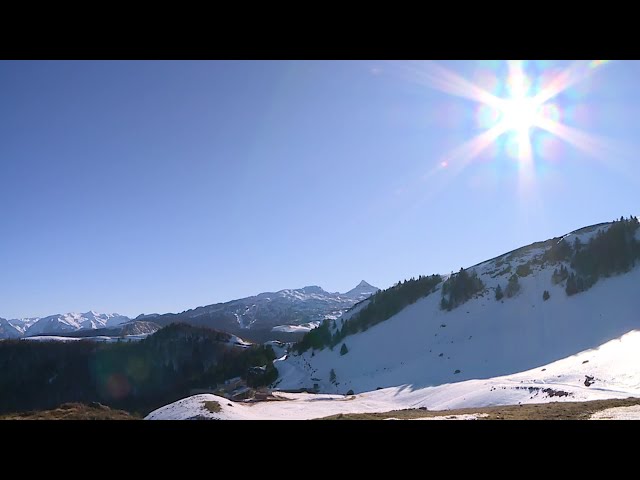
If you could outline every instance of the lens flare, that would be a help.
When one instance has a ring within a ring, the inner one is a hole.
[[[534,156],[547,155],[558,148],[551,148],[548,139],[540,145],[532,145],[532,138],[535,132],[545,131],[584,151],[593,150],[598,143],[588,134],[563,123],[564,115],[557,102],[550,101],[586,78],[609,61],[596,60],[571,62],[566,69],[558,69],[554,61],[506,61],[506,76],[504,72],[504,63],[493,61],[480,61],[480,71],[474,75],[475,83],[433,62],[410,62],[404,65],[407,78],[424,86],[476,102],[479,106],[475,111],[475,123],[483,131],[459,147],[439,159],[440,166],[444,163],[454,171],[458,171],[474,158],[486,151],[493,145],[521,163],[521,175],[532,175]],[[528,74],[527,69],[535,71],[535,77]],[[584,118],[585,110],[578,110]],[[567,117],[576,112],[574,108]]]

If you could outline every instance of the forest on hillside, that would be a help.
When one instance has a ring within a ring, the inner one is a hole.
[[[112,407],[144,413],[188,395],[191,388],[208,388],[234,376],[242,376],[252,386],[268,385],[277,378],[277,371],[273,365],[275,355],[271,347],[258,345],[242,348],[228,343],[230,336],[223,332],[181,324],[172,324],[139,342],[99,343],[88,341],[60,342],[34,342],[19,340],[7,340],[0,343],[0,412],[49,409],[68,402],[99,402]],[[267,365],[263,375],[248,374],[250,367],[259,367]]]

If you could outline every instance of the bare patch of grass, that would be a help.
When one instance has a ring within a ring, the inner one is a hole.
[[[211,413],[218,413],[221,411],[221,407],[218,401],[205,401],[204,403],[204,407]]]
[[[78,403],[66,403],[52,410],[34,411],[14,413],[4,415],[0,415],[0,420],[138,420],[141,418],[125,411],[112,409],[99,403],[93,403],[89,405]]]

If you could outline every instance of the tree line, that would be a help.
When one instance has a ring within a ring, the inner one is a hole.
[[[568,296],[587,290],[601,278],[627,272],[633,268],[640,257],[640,243],[636,240],[635,235],[640,224],[636,216],[630,216],[627,220],[623,217],[616,221],[607,229],[599,232],[584,244],[576,237],[573,247],[573,255],[570,265],[575,272],[571,272],[568,276],[565,290]]]
[[[440,304],[441,309],[449,311],[471,299],[473,295],[483,290],[484,284],[474,271],[469,272],[461,268],[459,272],[453,274],[443,283],[442,290],[442,296]]]

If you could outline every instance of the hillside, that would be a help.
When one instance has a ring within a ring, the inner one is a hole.
[[[321,392],[329,393],[362,392],[378,388],[407,384],[417,388],[472,379],[489,378],[523,371],[559,360],[584,350],[597,347],[640,326],[637,313],[640,308],[637,286],[640,281],[640,269],[629,267],[630,271],[601,278],[586,290],[572,295],[567,295],[567,285],[572,275],[557,283],[553,281],[554,273],[563,267],[572,273],[576,271],[571,265],[576,241],[585,247],[602,232],[607,232],[613,224],[603,224],[582,229],[562,237],[522,248],[470,268],[465,274],[479,278],[482,287],[467,300],[452,308],[442,302],[453,298],[442,293],[458,274],[453,274],[451,281],[438,284],[433,293],[421,298],[388,319],[365,331],[345,336],[334,349],[324,348],[289,356],[276,362],[280,375],[278,389],[294,389],[318,385]],[[507,290],[510,278],[516,276],[519,290],[496,301],[496,288]],[[343,322],[339,320],[332,332],[336,334]],[[341,354],[342,344],[346,345],[349,353]],[[549,292],[549,298],[544,300],[544,291]],[[337,380],[331,381],[331,369]],[[562,259],[554,258],[560,251]],[[639,232],[634,228],[636,239]]]
[[[579,229],[566,235],[524,247],[450,275],[422,277],[400,283],[369,298],[336,321],[326,321],[274,362],[280,375],[274,386],[280,390],[314,389],[322,394],[278,393],[283,401],[253,405],[250,410],[223,408],[218,418],[311,418],[349,412],[380,412],[403,408],[443,409],[563,401],[579,401],[640,396],[640,298],[637,294],[640,281],[640,232],[638,220],[631,218]],[[149,418],[181,418],[198,409],[200,399],[186,399],[153,414]]]
[[[352,395],[293,393],[278,392],[274,394],[282,401],[262,402],[248,405],[237,402],[229,402],[213,395],[199,395],[181,400],[152,412],[147,419],[185,419],[201,415],[207,417],[223,419],[310,419],[342,414],[385,412],[404,409],[424,409],[439,411],[457,409],[503,405],[531,405],[550,402],[579,402],[609,399],[624,399],[630,397],[640,397],[640,331],[634,331],[600,346],[527,371],[500,377],[469,380],[426,387],[414,382]],[[204,413],[204,401],[220,401],[222,411],[215,413]]]
[[[64,403],[87,403],[96,402],[130,411],[148,411],[159,406],[183,397],[193,388],[209,388],[229,378],[240,376],[246,379],[250,374],[253,384],[261,385],[271,382],[278,375],[271,363],[275,356],[271,346],[250,345],[233,335],[205,328],[174,323],[137,342],[112,343],[89,341],[74,337],[72,341],[47,341],[46,337],[30,337],[29,340],[43,338],[45,341],[8,340],[0,341],[0,413],[4,413],[55,408]],[[261,375],[249,372],[251,367],[265,367]],[[70,337],[60,337],[55,340],[64,340]]]

